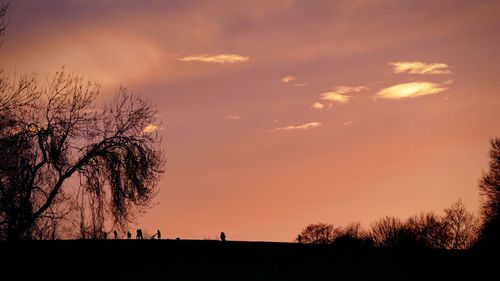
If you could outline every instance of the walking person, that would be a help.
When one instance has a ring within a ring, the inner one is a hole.
[[[141,229],[137,229],[136,232],[136,239],[140,240],[144,239],[143,238],[142,230]]]

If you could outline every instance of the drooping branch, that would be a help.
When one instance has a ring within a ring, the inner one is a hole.
[[[0,196],[0,207],[2,216],[11,218],[10,226],[14,229],[7,235],[20,237],[31,229],[57,204],[67,204],[60,199],[65,190],[72,191],[68,183],[76,176],[83,179],[81,191],[65,192],[76,197],[82,191],[88,200],[84,205],[89,204],[98,211],[90,214],[108,218],[121,225],[125,224],[134,212],[133,208],[146,208],[156,193],[156,185],[163,170],[165,160],[162,152],[158,147],[160,141],[157,134],[143,131],[145,127],[156,122],[156,111],[151,103],[129,93],[124,89],[120,89],[116,97],[101,110],[96,109],[95,99],[99,93],[98,85],[84,82],[81,78],[68,75],[62,71],[57,73],[54,79],[38,94],[30,96],[29,92],[22,92],[3,102],[5,109],[13,111],[12,104],[17,103],[16,110],[21,113],[16,120],[3,115],[1,120],[8,128],[3,130],[2,139],[24,137],[29,145],[25,152],[26,170],[30,172],[29,181],[22,185],[26,191],[20,199],[11,204],[12,208],[4,208],[8,196]],[[11,193],[15,194],[19,184],[13,181],[15,172],[6,166],[0,177],[2,179],[1,194]],[[15,215],[15,208],[28,205],[30,214],[19,220],[19,216]],[[12,154],[15,150],[0,146],[4,155]],[[28,85],[25,89],[39,89],[35,86]],[[7,83],[5,89],[13,89],[12,84]],[[77,198],[70,197],[71,202],[78,202]]]

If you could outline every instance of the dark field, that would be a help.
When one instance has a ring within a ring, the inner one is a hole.
[[[494,280],[489,275],[495,272],[498,261],[483,254],[461,251],[413,250],[400,250],[376,248],[343,248],[330,246],[290,243],[197,241],[189,240],[129,240],[79,241],[26,241],[14,243],[0,242],[1,270],[0,280],[437,280]]]

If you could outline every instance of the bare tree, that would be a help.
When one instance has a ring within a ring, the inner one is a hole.
[[[417,240],[414,233],[399,219],[394,217],[387,216],[372,224],[371,235],[376,245],[384,247],[414,247],[418,246]]]
[[[163,172],[164,154],[158,147],[160,139],[153,129],[157,115],[154,107],[151,103],[129,93],[122,88],[113,100],[99,110],[96,104],[96,98],[99,94],[99,86],[61,71],[47,85],[41,86],[35,75],[21,77],[17,80],[9,79],[4,76],[0,77],[0,159],[5,160],[0,162],[0,237],[8,239],[28,239],[49,220],[60,221],[76,208],[82,215],[81,219],[88,218],[102,223],[108,218],[115,224],[124,227],[134,214],[147,208],[156,192],[156,183]]]
[[[449,233],[449,239],[448,248],[453,249],[466,249],[470,247],[476,240],[478,224],[472,213],[468,211],[462,201],[460,200],[444,210],[445,214],[443,221],[446,226]]]
[[[351,223],[344,227],[338,228],[338,233],[333,242],[336,245],[346,247],[372,246],[375,245],[370,233],[362,229],[361,225],[358,221],[358,223]]]
[[[483,223],[480,236],[479,243],[482,247],[486,247],[492,249],[498,249],[500,246],[500,169],[500,138],[497,137],[490,140],[490,148],[489,155],[490,159],[488,172],[483,174],[480,180],[479,186],[480,188],[482,199],[482,215]]]
[[[430,248],[440,249],[444,249],[448,246],[450,239],[449,231],[448,230],[447,225],[443,220],[443,219],[433,213],[421,213],[421,214],[410,217],[405,223],[406,228],[411,232],[416,239],[417,244],[423,247]]]
[[[302,237],[302,242],[306,243],[321,244],[330,244],[337,237],[338,233],[338,229],[331,224],[318,223],[316,224],[311,224],[305,227],[299,235]]]
[[[339,235],[342,236],[350,237],[355,238],[361,238],[365,236],[365,233],[361,227],[361,225],[358,221],[357,223],[351,223],[344,227],[340,228],[340,232]]]

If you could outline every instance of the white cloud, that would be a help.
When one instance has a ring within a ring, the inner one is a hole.
[[[319,110],[324,108],[324,104],[317,102],[315,102],[315,103],[311,105],[311,108]]]
[[[280,78],[280,82],[285,83],[289,83],[294,81],[298,79],[294,76],[286,76],[284,77],[281,79]]]
[[[271,130],[271,132],[282,131],[304,130],[308,130],[314,128],[316,128],[322,126],[322,123],[315,121],[316,122],[311,122],[299,125],[288,125],[290,126],[276,128]]]
[[[332,91],[323,93],[321,95],[321,99],[329,101],[340,104],[348,103],[352,97],[352,96],[346,94],[352,93],[356,93],[367,89],[366,87],[362,86],[353,87],[345,86],[341,86]]]
[[[144,133],[151,133],[157,130],[158,128],[158,126],[153,124],[150,124],[146,126],[143,130]]]
[[[340,94],[335,92],[327,92],[321,94],[321,98],[322,100],[326,100],[341,104],[348,103],[349,101],[352,97],[347,95]]]
[[[230,115],[226,116],[226,119],[231,120],[237,120],[241,119],[241,117],[236,115]]]
[[[404,73],[406,72],[412,74],[448,74],[451,72],[448,65],[443,63],[426,63],[417,61],[411,62],[393,62],[388,64],[392,66],[395,73]]]
[[[190,62],[194,62],[215,63],[223,63],[221,64],[229,63],[231,64],[236,63],[247,62],[251,58],[233,54],[217,54],[213,55],[207,54],[203,54],[201,55],[187,56],[180,59],[181,61]]]
[[[389,99],[396,99],[413,98],[428,95],[436,94],[444,91],[449,88],[444,87],[439,84],[431,82],[413,82],[407,83],[397,84],[387,88],[382,89],[376,94],[376,98]]]

